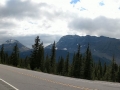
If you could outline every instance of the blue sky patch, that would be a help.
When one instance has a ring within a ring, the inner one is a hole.
[[[105,5],[103,1],[102,0],[99,4],[100,6],[104,6]]]
[[[73,4],[77,4],[75,3],[80,2],[80,0],[71,0],[72,1],[69,3]]]

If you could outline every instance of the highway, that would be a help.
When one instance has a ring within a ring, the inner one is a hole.
[[[81,79],[72,78],[68,77],[61,76],[49,74],[44,73],[40,72],[33,71],[24,69],[17,68],[9,66],[3,65],[0,64],[0,90],[120,90],[120,83],[116,83],[101,81],[93,81]]]

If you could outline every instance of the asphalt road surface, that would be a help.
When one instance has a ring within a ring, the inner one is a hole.
[[[94,81],[79,79],[72,78],[68,77],[60,76],[49,74],[44,73],[40,72],[33,71],[29,70],[21,69],[9,66],[3,65],[0,64],[0,90],[120,90],[120,83],[116,83],[100,81]]]

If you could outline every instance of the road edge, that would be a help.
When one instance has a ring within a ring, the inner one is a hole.
[[[0,80],[7,84],[8,85],[16,90],[20,90],[18,89],[14,86],[4,80],[0,78]]]

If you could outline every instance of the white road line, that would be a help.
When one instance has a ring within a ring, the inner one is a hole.
[[[20,90],[18,89],[4,80],[2,79],[0,79],[2,81],[16,90]]]

